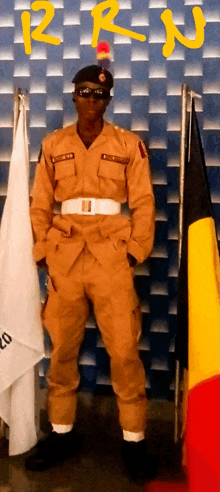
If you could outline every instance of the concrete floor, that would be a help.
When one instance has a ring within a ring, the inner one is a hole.
[[[93,396],[88,393],[80,393],[77,415],[76,427],[84,437],[84,444],[79,456],[71,458],[55,467],[43,472],[29,472],[25,470],[24,463],[25,455],[8,458],[7,441],[2,440],[0,444],[0,492],[106,492],[138,492],[143,491],[143,487],[132,483],[126,473],[121,457],[120,449],[121,441],[121,432],[117,419],[117,409],[114,396]],[[174,413],[174,402],[151,400],[149,404],[149,415],[146,436],[148,444],[148,451],[157,466],[155,478],[160,479],[178,479],[182,477],[181,464],[181,444],[175,445],[173,441]],[[50,429],[45,410],[41,409],[41,430],[43,434]],[[42,389],[42,402],[44,398],[44,393]]]

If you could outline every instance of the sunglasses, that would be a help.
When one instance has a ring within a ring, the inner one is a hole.
[[[109,98],[110,97],[110,93],[107,89],[101,88],[92,89],[88,87],[80,87],[82,88],[77,88],[75,89],[75,93],[76,95],[84,98],[89,98],[93,93],[94,98],[98,100],[104,99],[105,100]]]

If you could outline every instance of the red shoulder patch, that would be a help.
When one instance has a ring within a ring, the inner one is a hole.
[[[142,158],[144,158],[148,155],[146,147],[144,142],[143,141],[139,141],[138,145],[139,147],[140,153]]]

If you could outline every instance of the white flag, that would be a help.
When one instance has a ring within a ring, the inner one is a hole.
[[[7,195],[2,218],[0,233],[0,416],[9,426],[9,455],[24,453],[37,443],[37,438],[35,424],[34,365],[44,357],[43,336],[40,315],[40,297],[38,276],[32,253],[33,241],[29,210],[29,168],[25,102],[24,96],[20,96],[20,113],[11,156]]]

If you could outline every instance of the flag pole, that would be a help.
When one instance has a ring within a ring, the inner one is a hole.
[[[192,98],[202,98],[202,96],[189,89],[187,85],[183,83],[182,88],[182,97],[181,120],[180,150],[180,158],[179,165],[180,169],[179,174],[179,212],[178,257],[178,268],[180,268],[181,254],[182,247],[183,229],[183,206],[184,184],[185,167],[186,149],[187,127],[186,129],[187,121],[187,97],[190,96],[190,106],[189,110],[190,124],[190,132],[188,146],[188,152],[190,152],[191,142],[191,129],[192,107]],[[178,360],[176,360],[175,365],[175,413],[174,436],[174,442],[177,443],[179,438],[179,416],[180,394],[180,364]],[[183,387],[187,380],[187,370],[184,369],[183,376]],[[183,438],[184,426],[183,424],[180,437]]]
[[[178,267],[180,267],[181,251],[182,246],[183,226],[183,204],[184,182],[185,163],[186,149],[186,127],[187,105],[187,100],[188,88],[186,84],[182,84],[182,96],[181,119],[181,125],[180,144],[179,179],[179,212],[178,251]],[[180,364],[178,360],[176,360],[175,365],[175,413],[174,436],[174,442],[177,443],[178,439],[179,408],[180,378]]]
[[[14,141],[16,130],[18,122],[19,114],[20,100],[19,96],[21,93],[21,89],[19,88],[15,88],[14,91],[14,98],[13,117],[13,141]],[[7,426],[3,419],[0,418],[0,439],[3,438],[7,438]]]
[[[19,115],[20,100],[19,95],[21,95],[21,89],[17,88],[15,88],[14,93],[14,106],[13,110],[14,114],[13,121],[13,141],[15,136],[15,135],[17,127]]]

